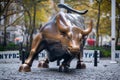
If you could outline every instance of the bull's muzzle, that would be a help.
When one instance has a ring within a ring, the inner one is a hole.
[[[73,47],[75,48],[71,47],[68,47],[68,50],[73,53],[79,53],[80,52],[80,48],[78,47]]]

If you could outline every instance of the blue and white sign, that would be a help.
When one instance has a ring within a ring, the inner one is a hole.
[[[83,53],[83,61],[89,62],[93,62],[94,60],[94,51],[96,50],[84,50]],[[100,52],[101,51],[97,50],[98,55],[97,56],[98,63],[100,60]]]
[[[119,62],[120,62],[120,50],[116,50],[118,51],[115,51],[115,60]]]
[[[45,59],[47,56],[47,51],[44,50],[38,54],[39,60]]]
[[[13,61],[17,62],[20,61],[19,58],[19,51],[0,51],[0,62],[15,62]]]

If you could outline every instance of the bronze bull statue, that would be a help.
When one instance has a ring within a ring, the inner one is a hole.
[[[49,61],[51,61],[52,62],[57,60],[59,66],[59,61],[63,59],[65,60],[60,64],[59,69],[59,71],[63,71],[67,72],[69,69],[70,63],[73,58],[77,57],[77,59],[78,59],[76,68],[79,69],[85,68],[86,67],[84,63],[82,63],[81,56],[80,47],[81,49],[81,43],[82,45],[84,40],[83,38],[89,34],[91,32],[92,28],[92,20],[90,23],[88,28],[84,30],[84,29],[81,28],[81,26],[84,27],[84,22],[82,17],[80,16],[87,12],[87,10],[83,11],[78,11],[71,8],[64,4],[59,4],[58,7],[67,9],[68,13],[60,12],[52,19],[47,23],[43,26],[41,27],[40,32],[34,39],[32,43],[31,51],[30,52],[29,56],[25,61],[25,63],[20,66],[19,71],[22,72],[27,72],[31,71],[31,68],[33,61],[38,54],[39,53],[43,50],[46,50],[48,54],[48,58],[45,60],[39,63],[39,67],[48,68]],[[76,14],[73,14],[74,12]],[[72,11],[73,13],[71,13]]]

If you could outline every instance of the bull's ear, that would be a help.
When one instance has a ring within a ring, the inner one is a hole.
[[[64,32],[65,33],[69,31],[69,27],[67,25],[66,20],[65,22],[63,13],[59,13],[56,17],[56,22],[57,26],[60,31],[60,32]]]
[[[93,25],[93,21],[91,20],[87,29],[86,30],[82,30],[79,28],[80,33],[84,35],[88,35],[92,30]]]

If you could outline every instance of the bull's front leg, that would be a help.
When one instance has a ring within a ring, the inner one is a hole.
[[[37,50],[40,43],[42,39],[42,36],[40,32],[33,40],[30,53],[28,58],[24,61],[26,62],[20,66],[19,71],[22,72],[27,72],[31,71],[31,68],[34,58],[38,55]],[[43,50],[41,49],[43,48],[39,49],[39,50]]]
[[[78,60],[77,62],[76,69],[85,69],[86,67],[85,63],[81,60],[81,57],[80,52],[77,56]]]
[[[70,62],[66,62],[64,60],[61,65],[59,67],[59,72],[69,72]]]
[[[70,62],[72,61],[73,57],[73,56],[68,55],[64,57],[64,61],[62,63],[59,67],[59,72],[69,72]]]

